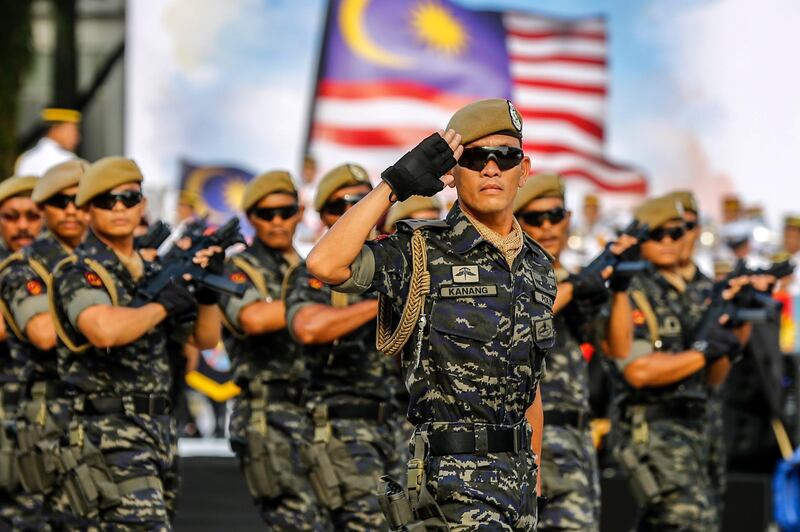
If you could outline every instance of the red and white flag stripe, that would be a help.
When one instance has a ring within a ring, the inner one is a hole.
[[[569,179],[581,179],[599,189],[611,192],[642,193],[646,192],[646,180],[635,170],[607,161],[604,156],[604,129],[608,84],[606,27],[603,19],[564,21],[526,14],[508,13],[504,15],[512,79],[512,100],[523,118],[525,151],[532,156],[534,170],[558,173]],[[416,83],[374,83],[369,85],[326,81],[322,80],[318,89],[310,149],[323,171],[346,161],[356,162],[365,166],[374,177],[422,138],[445,125],[454,111],[470,99],[446,96]]]

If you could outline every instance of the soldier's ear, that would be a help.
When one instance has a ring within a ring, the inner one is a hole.
[[[525,156],[519,165],[520,169],[520,175],[518,181],[518,187],[522,188],[526,183],[530,173],[531,164],[530,157]]]

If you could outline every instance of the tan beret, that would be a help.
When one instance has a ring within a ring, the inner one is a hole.
[[[791,227],[800,228],[800,215],[787,215],[784,220],[784,227]]]
[[[669,193],[667,196],[672,198],[680,204],[684,211],[690,211],[695,213],[699,213],[699,208],[697,200],[693,192],[686,190],[680,190]]]
[[[345,163],[333,169],[324,175],[318,186],[314,202],[314,208],[320,212],[330,196],[337,190],[344,187],[365,184],[371,185],[368,174],[364,168],[358,165],[350,163]]]
[[[453,129],[462,136],[461,144],[466,145],[478,139],[494,134],[505,134],[522,139],[522,119],[514,106],[510,101],[503,99],[487,99],[474,102],[458,110],[452,117],[445,130]]]
[[[101,159],[90,165],[80,180],[78,193],[76,199],[76,207],[84,206],[93,198],[111,190],[118,186],[129,183],[139,183],[143,181],[143,176],[138,166],[133,160],[118,156],[110,156]]]
[[[732,195],[728,195],[723,198],[723,207],[729,209],[737,209],[741,207],[741,202],[738,196]]]
[[[413,218],[412,214],[419,211],[430,210],[441,211],[441,203],[434,197],[416,196],[412,196],[404,201],[396,203],[389,209],[384,224],[384,231],[388,233],[393,229],[394,225],[397,221],[406,219]]]
[[[289,172],[280,170],[266,172],[259,175],[250,180],[245,189],[242,198],[241,207],[242,211],[248,211],[267,195],[278,192],[290,194],[297,196],[297,191],[294,182]]]
[[[83,159],[75,158],[59,164],[52,167],[40,178],[35,187],[31,196],[34,202],[38,203],[42,203],[56,194],[65,189],[78,185],[80,180],[86,172],[90,164]]]
[[[655,229],[672,220],[683,220],[683,209],[680,203],[675,200],[675,198],[670,195],[649,199],[634,210],[634,217],[639,223],[648,225],[651,230]]]
[[[13,176],[8,178],[0,183],[0,203],[1,203],[10,198],[20,196],[30,196],[39,179],[37,176]]]
[[[529,178],[523,188],[518,189],[514,204],[514,213],[518,212],[534,199],[543,198],[559,198],[563,200],[565,196],[565,186],[563,181],[558,175],[544,174],[539,174]]]
[[[587,206],[595,206],[599,205],[599,199],[596,195],[592,194],[589,194],[584,197],[584,205]]]

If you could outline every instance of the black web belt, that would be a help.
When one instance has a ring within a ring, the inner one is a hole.
[[[372,404],[354,404],[332,405],[328,405],[328,415],[330,419],[358,419],[375,421],[378,423],[384,423],[395,411],[394,406],[388,403],[381,402],[377,402]]]
[[[526,423],[521,423],[513,426],[483,425],[475,424],[475,430],[467,431],[453,431],[428,433],[429,451],[430,456],[440,456],[458,454],[467,454],[484,455],[488,453],[501,453],[505,452],[518,453],[524,449],[531,449],[531,434]]]
[[[646,420],[652,422],[667,419],[672,419],[694,421],[704,420],[706,416],[706,410],[705,405],[696,401],[682,402],[648,405],[641,405],[644,409],[644,416]],[[628,407],[629,414],[637,406]]]
[[[590,419],[590,415],[585,412],[574,410],[549,410],[544,412],[544,422],[545,426],[552,425],[550,426],[572,427],[582,431],[589,427]]]
[[[4,406],[17,406],[21,401],[26,400],[31,398],[31,391],[34,383],[27,384],[22,382],[16,390],[3,390],[2,395],[2,402]],[[68,388],[65,383],[58,381],[44,381],[45,389],[45,399],[50,400],[65,397]]]
[[[284,381],[277,382],[264,382],[263,385],[266,389],[266,403],[277,402],[286,402],[296,404],[300,404],[303,398],[301,392],[295,384]],[[244,395],[250,399],[256,399],[247,383],[239,384],[244,392]]]
[[[89,415],[100,415],[125,413],[125,403],[129,401],[133,407],[133,411],[137,414],[148,415],[152,416],[169,414],[171,407],[171,402],[168,396],[164,395],[150,394],[151,395],[138,394],[130,396],[116,397],[103,396],[93,397],[87,397],[84,402],[83,413]]]

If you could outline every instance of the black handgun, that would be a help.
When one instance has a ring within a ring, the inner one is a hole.
[[[137,287],[137,293],[133,302],[133,306],[141,306],[155,299],[162,289],[174,281],[181,281],[186,274],[191,275],[192,284],[202,286],[233,297],[242,297],[247,288],[243,285],[236,283],[222,276],[209,273],[198,265],[193,262],[196,253],[203,249],[213,246],[218,246],[224,249],[244,240],[241,234],[238,218],[234,217],[212,233],[195,238],[188,248],[184,250],[174,246],[165,254],[164,267],[160,270],[149,276]]]

